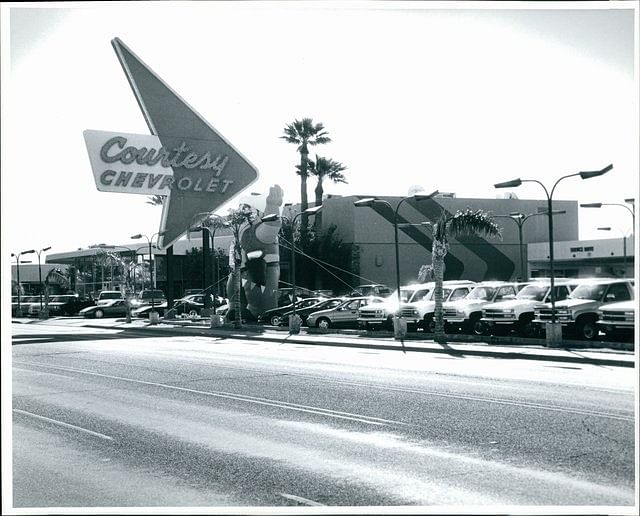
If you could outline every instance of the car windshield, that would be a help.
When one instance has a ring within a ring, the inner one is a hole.
[[[606,285],[580,285],[573,290],[569,296],[570,298],[577,299],[581,299],[600,300],[605,292]]]
[[[467,299],[488,300],[492,299],[496,291],[496,287],[477,286],[479,287],[474,288],[466,298]]]
[[[121,296],[120,292],[104,292],[100,293],[99,298],[100,300],[113,299],[117,299],[121,298]]]
[[[537,301],[542,301],[545,297],[549,290],[549,286],[543,285],[528,285],[519,292],[516,297],[518,299],[532,300]]]
[[[411,290],[405,290],[401,289],[401,302],[415,302],[420,301],[426,297],[430,293],[430,289],[426,288],[425,289]]]
[[[147,290],[140,293],[140,299],[149,299],[149,300],[153,298],[155,300],[164,298],[164,293],[160,290]]]

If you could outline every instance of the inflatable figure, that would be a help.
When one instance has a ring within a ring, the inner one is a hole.
[[[277,292],[280,274],[280,263],[278,237],[281,225],[281,218],[268,222],[262,222],[262,217],[273,214],[279,215],[283,199],[283,192],[279,185],[274,185],[270,189],[266,199],[262,196],[241,199],[241,207],[248,206],[255,211],[255,217],[252,223],[244,227],[240,235],[240,245],[242,249],[241,282],[242,286],[241,297],[241,312],[244,316],[247,311],[255,318],[267,310],[277,307]],[[227,287],[229,300],[235,293],[235,286],[231,275]],[[229,256],[233,256],[233,245]]]

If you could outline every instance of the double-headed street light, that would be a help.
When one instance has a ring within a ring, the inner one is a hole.
[[[152,263],[153,262],[152,253],[152,242],[154,237],[158,236],[162,236],[167,232],[163,231],[155,233],[150,238],[143,234],[137,234],[130,237],[132,239],[139,239],[143,237],[147,239],[148,243],[149,255],[150,281],[151,299],[151,310],[149,315],[150,323],[155,324],[155,319],[154,302],[155,304],[154,295],[155,283],[154,279]]]
[[[292,313],[289,326],[290,330],[290,333],[299,333],[299,328],[294,322],[296,315],[296,290],[295,267],[295,255],[294,228],[296,219],[301,216],[305,216],[314,215],[321,211],[324,205],[319,205],[307,209],[296,214],[290,219],[284,215],[280,217],[290,221],[292,230],[291,245],[291,256],[290,260],[291,270],[292,298]],[[262,222],[269,221],[265,219],[267,216],[262,218]],[[275,220],[276,217],[270,220]]]
[[[543,189],[547,198],[548,212],[549,250],[550,278],[550,291],[552,314],[551,327],[547,326],[547,345],[557,345],[561,340],[561,327],[558,327],[556,323],[554,272],[553,226],[553,207],[552,200],[555,189],[562,180],[570,177],[579,176],[583,179],[587,179],[600,176],[606,173],[612,169],[613,165],[611,164],[606,167],[597,171],[584,171],[560,177],[554,184],[550,192],[547,189],[542,182],[534,179],[524,179],[518,178],[513,180],[495,184],[494,188],[511,188],[520,186],[523,182],[533,182],[539,184]]]
[[[359,207],[372,207],[376,204],[384,204],[392,210],[394,211],[393,221],[394,231],[395,257],[396,273],[396,286],[398,306],[399,308],[401,303],[400,284],[399,255],[398,232],[398,211],[403,202],[410,199],[414,199],[416,201],[422,201],[430,199],[440,192],[437,190],[429,194],[417,194],[403,198],[399,201],[394,210],[390,203],[388,201],[374,197],[362,199],[354,202],[354,206]]]
[[[602,203],[598,202],[594,203],[581,203],[579,207],[588,208],[600,208],[603,206],[619,206],[624,208],[632,215],[633,231],[635,232],[635,198],[629,198],[623,201],[627,204],[613,203]],[[631,208],[626,205],[631,204]]]
[[[36,252],[33,248],[32,250],[22,251],[17,254],[11,253],[11,257],[16,257],[16,263],[17,285],[17,308],[19,315],[21,311],[20,298],[20,277],[19,272],[20,260],[20,256],[22,255],[35,253]]]
[[[530,218],[534,216],[547,215],[547,211],[542,212],[538,212],[525,215],[525,214],[518,212],[513,212],[508,215],[495,215],[494,218],[505,218],[513,221],[518,225],[519,241],[520,272],[519,276],[521,280],[525,281],[527,278],[525,260],[524,262],[523,227],[524,223]],[[565,214],[566,210],[554,210],[552,215]]]
[[[42,311],[42,291],[43,289],[41,273],[41,253],[47,251],[51,249],[51,245],[38,251],[35,251],[37,255],[38,259],[39,284],[39,295],[40,307],[40,311]]]
[[[623,268],[624,272],[623,277],[626,276],[627,251],[626,240],[626,234],[621,230],[619,230],[622,235],[623,239]],[[602,231],[612,231],[612,227],[598,227],[597,230]]]

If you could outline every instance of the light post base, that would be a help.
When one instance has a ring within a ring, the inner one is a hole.
[[[211,314],[210,328],[218,328],[223,326],[224,324],[224,317],[218,314]]]
[[[562,324],[557,322],[555,323],[546,323],[545,329],[546,333],[546,346],[550,348],[555,348],[562,347]]]
[[[41,319],[48,319],[49,317],[49,313],[48,309],[42,309],[38,314],[38,318]]]
[[[158,324],[159,320],[159,313],[156,311],[151,311],[149,314],[149,323],[153,325]]]
[[[296,315],[290,315],[289,318],[289,333],[292,334],[299,334],[302,322],[302,320],[300,316]]]
[[[396,316],[395,315],[393,319],[394,333],[394,339],[404,339],[407,334],[407,325],[406,320]]]

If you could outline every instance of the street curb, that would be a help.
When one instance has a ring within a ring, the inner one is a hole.
[[[100,329],[117,329],[129,332],[159,333],[170,335],[186,334],[217,338],[232,338],[286,344],[316,345],[362,349],[374,349],[394,351],[431,353],[449,355],[453,357],[463,358],[467,356],[489,357],[493,358],[531,360],[634,368],[636,360],[623,360],[612,358],[597,358],[581,356],[548,354],[540,353],[528,353],[520,351],[501,351],[488,349],[462,350],[451,347],[447,348],[421,347],[403,342],[397,341],[393,343],[349,342],[335,340],[321,339],[311,341],[286,334],[286,336],[275,335],[255,334],[240,330],[219,328],[212,329],[204,327],[184,326],[167,328],[161,326],[172,323],[161,323],[160,325],[131,327],[120,326],[84,325],[84,327]],[[568,352],[585,351],[584,349],[576,350],[569,348],[553,349],[553,351],[564,351]],[[313,333],[308,336],[315,337],[320,334]],[[467,345],[476,345],[471,342]]]

